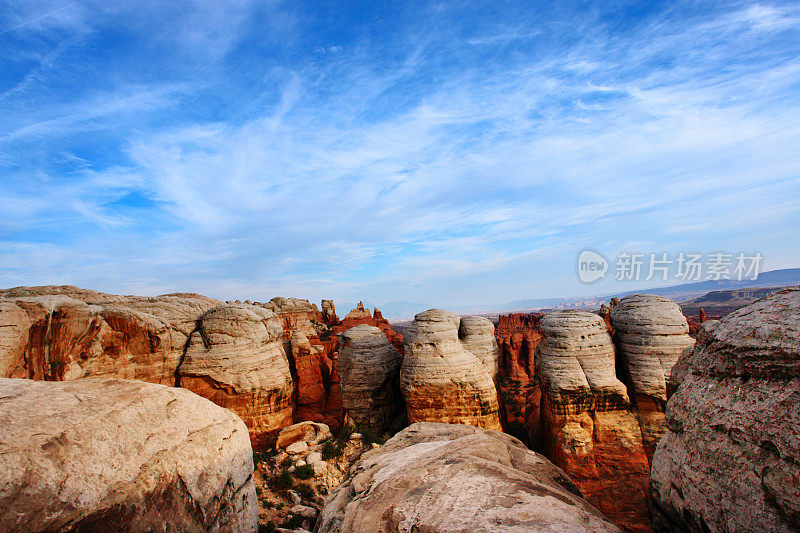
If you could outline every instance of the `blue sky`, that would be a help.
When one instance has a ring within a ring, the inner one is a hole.
[[[553,7],[541,2],[389,2],[140,1],[0,1],[0,286],[67,283],[117,293],[153,294],[189,290],[218,297],[264,300],[276,295],[378,302],[405,300],[453,308],[498,304],[518,299],[597,294],[630,287],[610,279],[590,286],[578,282],[575,264],[578,253],[587,247],[611,257],[620,252],[762,252],[765,270],[800,266],[800,5],[795,3],[679,2],[565,2]]]

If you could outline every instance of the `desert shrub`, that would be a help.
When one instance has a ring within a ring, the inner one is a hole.
[[[342,455],[344,447],[344,443],[340,442],[341,441],[331,439],[326,441],[321,448],[321,452],[323,459],[328,460]]]
[[[273,521],[269,521],[265,524],[259,524],[258,532],[261,533],[273,533],[276,529],[276,525]]]
[[[313,466],[306,464],[307,465],[299,466],[295,467],[295,471],[293,473],[294,477],[301,479],[308,479],[313,478],[315,473]]]
[[[278,476],[272,478],[269,482],[269,484],[272,489],[277,491],[284,490],[291,488],[293,484],[293,479],[291,474],[287,470],[283,470]]]
[[[300,484],[294,488],[302,498],[306,500],[311,500],[315,495],[314,490],[309,486],[305,484]]]
[[[280,466],[284,468],[289,468],[292,464],[292,460],[290,457],[286,457],[281,463]]]
[[[317,485],[316,490],[318,494],[326,495],[328,494],[328,490],[326,486],[319,484],[321,485]]]
[[[267,460],[274,455],[274,452],[270,453],[271,452],[266,452],[259,450],[253,450],[253,461],[254,465],[258,465],[259,463]]]

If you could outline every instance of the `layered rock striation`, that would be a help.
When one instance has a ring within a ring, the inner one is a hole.
[[[41,382],[23,379],[0,379],[0,509],[0,531],[221,531],[248,532],[256,530],[258,515],[251,448],[246,427],[237,416],[186,390],[147,383],[104,378],[93,378],[64,382]]]
[[[44,286],[40,287],[21,287],[0,291],[0,376],[52,380],[69,380],[92,376],[111,376],[172,385],[185,346],[199,316],[221,302],[195,294],[179,294],[154,297],[114,296],[69,286]]]
[[[800,530],[800,387],[800,287],[788,289],[738,310],[718,321],[708,321],[700,327],[695,347],[683,355],[673,369],[673,379],[681,383],[667,404],[666,421],[668,429],[654,453],[651,477],[651,492],[657,530],[672,531],[795,531]]]
[[[409,422],[427,421],[474,425],[491,429],[500,429],[497,394],[492,377],[494,365],[488,366],[467,347],[475,348],[478,343],[469,338],[472,334],[484,335],[470,328],[460,330],[461,319],[458,315],[441,309],[432,309],[416,315],[414,321],[405,331],[404,340],[405,354],[401,369],[401,389],[405,400]],[[480,353],[488,352],[492,349],[488,345],[480,348]]]
[[[637,409],[644,442],[650,457],[665,429],[663,413],[669,393],[677,384],[670,380],[671,370],[683,351],[694,344],[694,340],[688,335],[689,326],[679,306],[670,300],[656,295],[632,295],[621,299],[611,310],[611,322],[615,331],[614,339],[618,352],[621,374],[628,385]]]
[[[366,452],[351,469],[349,478],[331,492],[316,524],[315,532],[394,532],[409,531],[446,532],[562,531],[619,531],[583,499],[565,473],[541,456],[525,448],[520,441],[503,433],[468,426],[418,422],[397,434],[382,447]]]
[[[602,318],[597,314],[579,311],[561,311],[546,315],[539,324],[542,338],[536,349],[536,370],[542,388],[542,430],[545,454],[573,478],[589,501],[598,507],[616,523],[633,529],[649,523],[646,502],[646,495],[649,466],[636,416],[631,410],[629,398],[624,384],[616,377],[614,345]]]
[[[358,325],[340,334],[338,368],[341,381],[342,403],[345,413],[345,421],[353,425],[373,429],[379,434],[390,429],[398,430],[405,420],[405,409],[399,386],[400,369],[403,357],[393,346],[381,330],[374,326]]]

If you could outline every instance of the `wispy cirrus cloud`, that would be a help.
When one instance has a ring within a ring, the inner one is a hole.
[[[799,9],[793,4],[741,5],[723,9],[669,8],[633,15],[598,4],[585,11],[515,12],[511,6],[480,16],[457,4],[382,15],[394,25],[346,12],[332,14],[279,3],[264,9],[242,1],[229,10],[198,2],[156,12],[167,17],[155,27],[175,26],[174,47],[167,55],[128,59],[131,71],[175,63],[175,71],[136,84],[115,82],[103,94],[82,86],[63,104],[46,100],[50,65],[43,60],[0,97],[0,108],[13,110],[14,119],[0,124],[0,147],[12,156],[0,159],[8,178],[0,187],[18,221],[1,233],[0,266],[13,255],[30,257],[31,270],[3,269],[9,283],[43,283],[54,277],[107,290],[196,290],[222,297],[267,297],[277,294],[382,301],[402,297],[451,305],[498,303],[522,297],[568,295],[587,290],[572,275],[576,253],[587,245],[611,254],[635,243],[659,251],[702,249],[762,250],[773,268],[797,264],[796,252],[786,252],[785,238],[800,221],[800,168],[794,154],[800,139]],[[155,15],[126,12],[139,42],[154,34],[146,27]],[[48,221],[69,220],[74,227],[35,242]],[[109,9],[90,28],[100,34],[117,23],[121,13]],[[103,275],[80,273],[73,265],[103,263]],[[45,152],[51,148],[81,159],[58,162]],[[87,62],[108,61],[81,44]],[[84,32],[77,20],[64,20],[63,26]],[[41,261],[42,249],[50,250],[58,260]],[[85,146],[93,141],[109,151],[102,153]],[[264,32],[256,23],[272,20]]]

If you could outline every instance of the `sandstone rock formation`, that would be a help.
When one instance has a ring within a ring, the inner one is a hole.
[[[283,338],[287,342],[285,346],[287,353],[291,349],[288,342],[295,331],[300,331],[307,337],[316,337],[320,332],[320,327],[323,321],[322,314],[314,303],[313,305],[307,300],[295,298],[273,297],[264,307],[274,312],[282,322]]]
[[[539,323],[543,315],[538,313],[499,315],[495,333],[500,350],[500,358],[498,383],[500,391],[501,413],[505,418],[504,425],[507,432],[527,442],[532,449],[541,449],[541,427],[540,416],[541,392],[535,370],[535,349],[541,338]]]
[[[358,325],[340,334],[338,367],[342,392],[342,405],[346,414],[345,421],[354,425],[374,429],[379,435],[391,427],[398,430],[404,419],[404,406],[399,387],[399,374],[403,356],[395,349],[381,330],[374,326]]]
[[[686,352],[673,370],[673,377],[681,383],[667,405],[666,418],[668,431],[659,443],[653,458],[651,489],[656,528],[667,531],[795,531],[800,530],[800,387],[800,287],[788,289],[736,311],[720,320],[707,322],[700,328],[694,349]]]
[[[288,361],[281,342],[282,332],[281,323],[272,311],[257,306],[225,304],[208,311],[200,318],[197,330],[192,334],[179,370],[179,385],[230,409],[242,418],[249,429],[254,447],[261,447],[273,440],[279,429],[292,424],[292,401],[293,385]]]
[[[459,327],[459,336],[465,348],[478,358],[488,370],[493,380],[496,379],[499,366],[499,348],[495,336],[495,328],[491,321],[484,317],[478,316],[467,316],[462,318]]]
[[[497,394],[491,374],[493,367],[488,367],[471,351],[459,336],[461,318],[455,314],[441,309],[432,309],[416,315],[413,322],[406,331],[404,337],[405,356],[401,367],[401,389],[406,402],[407,412],[409,422],[427,421],[474,425],[491,429],[500,429]]]
[[[397,434],[382,447],[365,453],[352,469],[350,478],[332,491],[318,519],[315,532],[379,532],[423,531],[430,532],[577,531],[619,531],[616,527],[583,500],[567,476],[543,457],[527,449],[517,440],[503,433],[466,426],[429,423],[417,423]]]
[[[677,385],[670,381],[671,370],[683,350],[693,345],[694,341],[688,334],[688,324],[678,305],[663,297],[651,295],[632,295],[621,299],[611,310],[611,321],[615,331],[614,338],[624,379],[629,386],[636,406],[645,446],[650,457],[665,429],[663,412],[667,399],[668,390]]]
[[[323,299],[321,302],[322,314],[323,320],[327,325],[332,326],[339,324],[339,319],[336,313],[334,302],[331,300],[327,300]]]
[[[333,331],[338,334],[358,325],[366,325],[378,327],[390,341],[394,345],[396,349],[402,353],[403,347],[403,336],[393,330],[389,322],[382,315],[376,307],[371,316],[369,309],[364,307],[362,302],[359,302],[356,308],[350,311],[341,322],[338,326],[334,327]]]
[[[19,379],[0,379],[0,510],[0,531],[256,531],[258,504],[253,483],[252,453],[245,425],[233,414],[185,390],[141,382],[92,377],[84,380],[54,383]]]
[[[154,297],[114,296],[69,286],[44,286],[40,287],[20,287],[0,292],[0,377],[22,377],[40,380],[68,380],[91,376],[111,376],[172,385],[186,342],[194,328],[197,317],[221,302],[195,294],[179,294]]]
[[[295,373],[295,384],[296,404],[294,416],[294,420],[313,420],[319,422],[324,420],[326,392],[323,376],[323,359],[324,346],[312,346],[308,338],[299,329],[291,335],[291,352]]]
[[[624,384],[616,378],[614,345],[602,318],[594,313],[578,311],[561,311],[546,315],[540,322],[542,338],[536,349],[536,370],[542,387],[542,427],[545,454],[570,475],[590,502],[597,506],[616,523],[629,528],[637,528],[649,523],[646,500],[649,467],[636,417],[630,409],[630,403]]]

